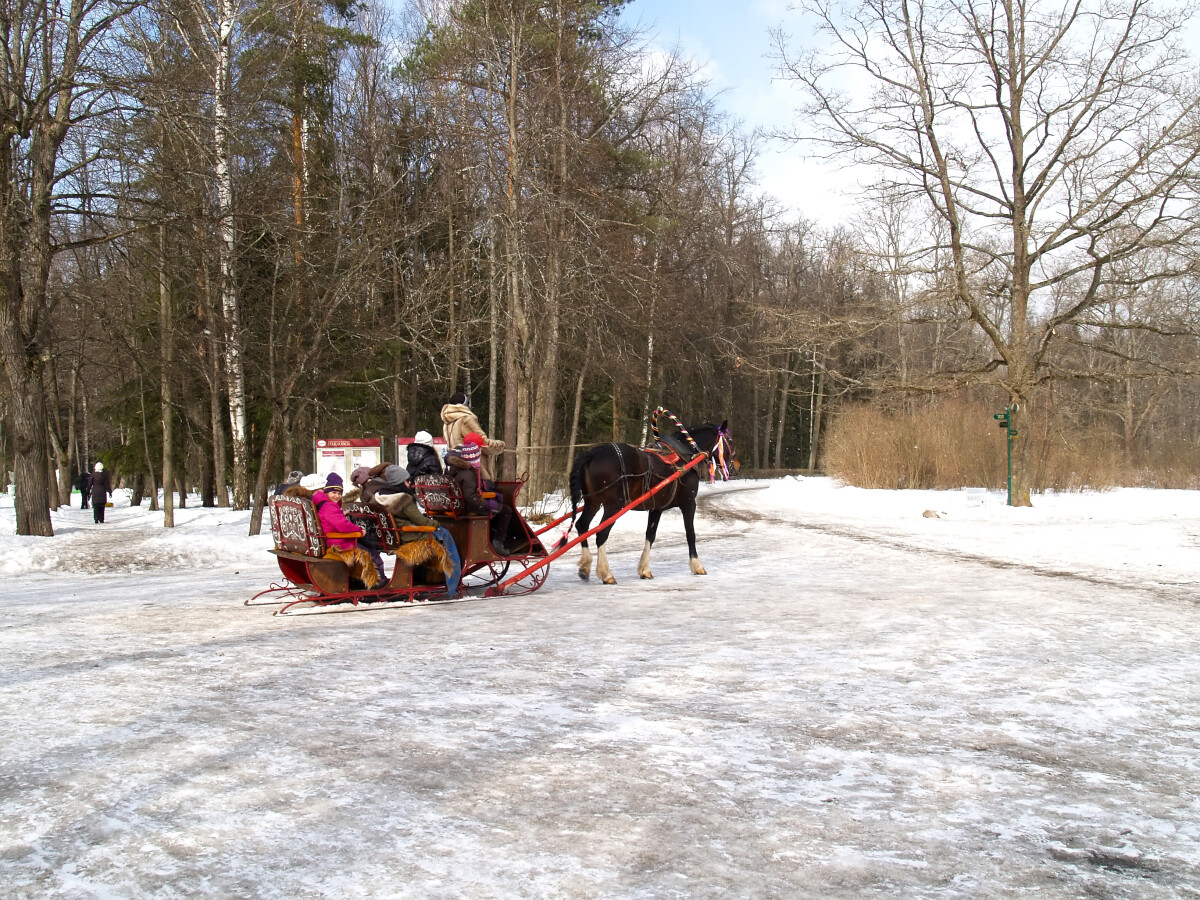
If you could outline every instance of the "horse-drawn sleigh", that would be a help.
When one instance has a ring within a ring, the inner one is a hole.
[[[499,544],[512,552],[500,553],[489,534],[489,516],[468,514],[456,484],[446,480],[418,479],[413,488],[418,502],[435,526],[401,524],[387,512],[364,504],[349,503],[343,510],[349,520],[395,560],[392,573],[382,585],[369,589],[353,582],[345,562],[326,557],[326,539],[343,535],[323,535],[311,499],[284,495],[270,499],[270,518],[275,556],[284,579],[246,601],[247,605],[282,604],[275,615],[413,606],[535,592],[546,581],[549,563],[580,543],[584,547],[579,569],[582,578],[589,576],[590,558],[586,540],[596,534],[599,560],[596,572],[606,584],[615,582],[605,556],[604,543],[615,520],[631,510],[649,511],[646,541],[638,571],[642,578],[651,578],[648,559],[662,511],[678,507],[683,514],[693,573],[705,574],[696,552],[693,519],[701,466],[706,463],[708,480],[731,477],[741,467],[725,424],[682,427],[675,435],[659,436],[657,422],[661,408],[654,413],[656,447],[643,450],[621,442],[601,445],[579,456],[570,474],[572,510],[535,531],[522,514],[516,500],[525,480],[497,482],[497,488],[513,511],[508,534]],[[578,535],[572,540],[563,539],[549,552],[540,537],[569,518]],[[598,526],[588,527],[599,508],[606,516]]]

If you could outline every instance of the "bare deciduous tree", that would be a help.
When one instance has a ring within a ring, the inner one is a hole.
[[[805,8],[817,18],[830,47],[814,53],[792,53],[783,34],[778,39],[785,73],[803,86],[812,100],[806,111],[821,128],[814,138],[831,151],[876,166],[913,201],[928,205],[945,225],[949,297],[986,336],[993,353],[975,375],[993,379],[1005,389],[1015,410],[1014,503],[1029,504],[1028,412],[1036,387],[1055,377],[1053,350],[1065,326],[1102,316],[1113,290],[1127,289],[1128,262],[1142,255],[1195,242],[1200,224],[1195,215],[1195,169],[1200,147],[1200,108],[1179,29],[1190,17],[1153,0],[1119,0],[1109,3],[997,0],[871,0],[844,4],[813,0]],[[1172,260],[1139,276],[1144,282],[1175,276],[1184,264]]]

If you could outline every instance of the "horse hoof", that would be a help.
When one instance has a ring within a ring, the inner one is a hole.
[[[577,570],[580,580],[586,582],[590,580],[590,573],[581,569]]]
[[[615,577],[610,577],[603,580],[603,583],[613,585],[617,583]]]
[[[643,580],[652,580],[654,577],[652,573],[645,573],[638,576]]]

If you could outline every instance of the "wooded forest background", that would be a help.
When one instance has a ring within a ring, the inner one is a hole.
[[[208,504],[252,508],[257,532],[267,491],[290,469],[312,470],[312,438],[439,434],[439,408],[463,390],[490,435],[507,440],[506,473],[530,473],[527,500],[562,485],[573,453],[596,441],[644,442],[650,412],[661,403],[689,422],[728,420],[747,469],[823,469],[865,486],[1002,486],[1006,440],[991,417],[1012,403],[1022,489],[1140,484],[1200,487],[1196,163],[1200,142],[1196,68],[1179,49],[1179,12],[1135,1],[1117,5],[880,3],[819,8],[831,48],[812,56],[778,35],[781,71],[808,92],[794,135],[759,135],[720,113],[706,84],[683,56],[663,54],[623,23],[620,0],[144,0],[1,0],[6,56],[0,89],[4,180],[0,188],[0,346],[7,376],[0,388],[0,471],[15,473],[18,533],[51,535],[49,510],[67,501],[76,475],[98,460],[166,516],[193,490]],[[756,184],[755,156],[766,140],[803,140],[835,159],[869,163],[881,174],[836,228],[787,215]],[[824,79],[856,64],[877,88],[849,97]],[[872,51],[854,59],[855,27],[873,36]]]

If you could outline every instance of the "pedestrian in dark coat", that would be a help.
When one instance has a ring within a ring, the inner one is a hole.
[[[80,474],[78,481],[78,486],[81,493],[81,509],[86,509],[89,503],[92,478],[90,473],[85,471]]]
[[[410,478],[414,478],[424,475],[443,475],[441,462],[433,445],[432,435],[426,431],[419,431],[415,436],[413,442],[407,447],[407,468]]]
[[[104,469],[103,463],[97,462],[91,477],[90,494],[95,523],[102,524],[105,520],[105,510],[108,498],[112,490],[109,474]]]

